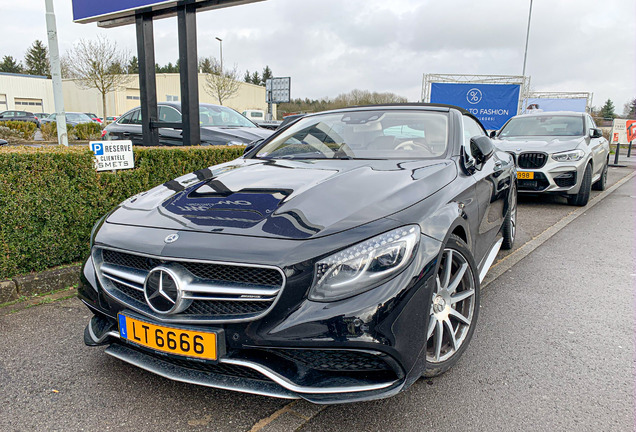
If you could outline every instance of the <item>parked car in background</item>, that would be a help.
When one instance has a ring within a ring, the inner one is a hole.
[[[266,112],[262,110],[246,110],[242,112],[243,117],[244,116],[254,123],[260,127],[267,129],[276,130],[279,126],[281,122],[276,120],[268,121],[266,119]]]
[[[41,120],[48,117],[51,114],[49,113],[40,112],[38,113],[34,113],[35,116],[40,120]]]
[[[119,117],[120,116],[109,116],[107,117],[106,118],[106,122],[112,122],[116,121]]]
[[[285,398],[303,398],[316,403],[351,402],[393,396],[423,377],[439,376],[455,364],[468,347],[477,323],[480,305],[480,285],[501,247],[510,248],[514,242],[517,202],[515,166],[511,155],[497,150],[476,117],[459,108],[422,103],[352,108],[309,115],[250,149],[239,159],[194,172],[127,199],[95,225],[90,239],[91,253],[82,270],[78,295],[94,315],[83,333],[86,345],[109,345],[106,354],[176,381]],[[234,116],[221,107],[210,107],[215,116]],[[95,377],[108,372],[93,363]],[[455,388],[466,382],[458,373]]]
[[[6,140],[0,139],[0,146],[3,146],[8,144],[8,142]]]
[[[94,113],[91,113],[87,112],[83,114],[85,114],[90,117],[93,121],[101,124],[103,122],[101,118],[99,117]]]
[[[223,106],[208,104],[200,104],[201,145],[246,145],[255,140],[265,138],[271,135],[273,131],[260,128],[249,120],[234,110]],[[120,117],[116,122],[112,123],[105,128],[102,136],[102,140],[132,140],[134,145],[143,145],[141,118],[141,108],[135,108]],[[158,105],[158,121],[168,123],[178,123],[182,122],[181,106],[179,102],[163,102]],[[159,141],[157,145],[179,146],[183,145],[182,130],[169,127],[159,129]]]
[[[513,117],[498,132],[493,134],[497,139],[495,143],[499,148],[512,154],[516,160],[519,192],[528,193],[551,193],[565,196],[571,205],[583,206],[588,203],[591,189],[604,190],[606,186],[609,160],[609,142],[603,137],[601,129],[597,128],[593,118],[588,113],[570,112],[534,112]]]
[[[78,112],[65,112],[66,119],[66,123],[75,126],[82,123],[93,123],[92,119],[84,113]],[[57,114],[53,112],[48,118],[41,120],[42,124],[48,124],[46,123],[56,122]]]
[[[26,121],[34,123],[39,127],[40,125],[40,121],[33,113],[29,112],[14,110],[8,110],[6,111],[0,112],[0,121]]]
[[[278,127],[278,129],[281,129],[300,118],[304,117],[307,114],[293,114],[291,115],[285,116],[282,121]]]

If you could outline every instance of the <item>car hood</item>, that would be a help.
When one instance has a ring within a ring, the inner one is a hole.
[[[494,140],[495,145],[502,150],[517,153],[532,151],[538,151],[548,153],[555,153],[572,150],[576,149],[586,138],[580,137],[510,137],[503,139]]]
[[[206,126],[201,128],[201,136],[202,140],[211,141],[221,141],[223,145],[234,139],[237,139],[246,143],[263,138],[268,138],[274,131],[266,129],[253,127],[220,127]]]
[[[169,182],[124,201],[107,219],[109,223],[159,228],[169,230],[181,230],[276,238],[303,239],[334,234],[390,215],[422,200],[444,187],[458,175],[455,163],[449,160],[421,161],[318,160],[306,161],[238,159],[237,160],[198,171]]]

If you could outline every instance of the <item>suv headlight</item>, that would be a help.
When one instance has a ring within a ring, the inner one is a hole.
[[[373,288],[393,277],[409,264],[414,254],[415,249],[419,242],[420,232],[418,225],[409,225],[385,233],[345,249],[319,261],[315,266],[314,281],[309,296],[309,300],[322,301],[335,301],[358,294]]]
[[[577,150],[569,151],[565,152],[557,153],[551,155],[552,159],[558,162],[568,162],[581,160],[585,155],[585,151],[578,149]]]

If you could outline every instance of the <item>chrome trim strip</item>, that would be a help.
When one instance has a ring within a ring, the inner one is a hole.
[[[118,278],[105,273],[102,273],[104,277],[113,281],[124,285],[141,292],[145,292],[143,286],[138,286]]]
[[[227,358],[219,359],[220,363],[230,364],[250,368],[262,374],[283,387],[295,393],[310,394],[321,394],[348,393],[370,391],[383,389],[389,387],[398,381],[392,381],[385,383],[362,386],[340,387],[310,387],[297,385],[266,367],[258,364],[243,360]]]
[[[281,290],[279,289],[267,289],[249,288],[225,287],[221,285],[203,284],[194,282],[196,283],[185,284],[184,291],[192,293],[206,293],[213,294],[236,295],[251,295],[274,296]]]
[[[120,344],[114,344],[106,348],[105,352],[113,357],[165,378],[181,382],[209,387],[280,398],[287,399],[298,399],[299,397],[281,387],[277,384],[227,376],[216,374],[211,374],[194,370],[188,370],[187,377],[183,372],[182,368],[153,358],[135,351]]]
[[[128,280],[143,286],[147,275],[142,272],[138,270],[130,269],[125,270],[121,267],[112,265],[113,264],[102,263],[99,269],[102,273],[106,272],[116,277]]]
[[[286,276],[282,269],[275,266],[228,262],[218,261],[168,257],[146,254],[100,245],[95,245],[91,253],[91,258],[95,267],[97,277],[105,293],[111,298],[129,309],[162,323],[193,324],[214,324],[237,323],[254,321],[261,318],[270,312],[276,305],[281,297],[287,281]],[[101,268],[104,264],[100,259],[96,259],[96,251],[100,249],[105,249],[128,254],[161,260],[181,262],[192,262],[254,268],[263,268],[276,270],[281,274],[282,280],[282,284],[277,290],[276,296],[270,307],[258,314],[239,318],[231,318],[223,317],[204,319],[181,315],[180,317],[170,316],[161,316],[152,313],[147,310],[142,309],[119,297],[108,288],[104,281],[104,277]]]
[[[181,298],[191,300],[214,301],[242,301],[265,302],[270,302],[274,300],[274,297],[264,298],[245,298],[235,297],[237,298],[229,297],[210,297],[190,295],[186,294]]]
[[[479,277],[480,283],[483,281],[491,266],[496,258],[497,254],[499,251],[503,241],[503,238],[500,238],[493,246],[490,251],[488,255],[480,272]]]

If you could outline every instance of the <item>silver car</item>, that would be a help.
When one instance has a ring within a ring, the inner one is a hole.
[[[591,189],[604,190],[606,186],[609,158],[609,142],[603,137],[601,129],[597,128],[591,116],[585,113],[569,112],[537,112],[515,116],[509,120],[500,131],[494,134],[496,146],[514,156],[517,167],[518,191],[524,193],[551,193],[566,196],[570,205],[584,206],[588,203]]]

